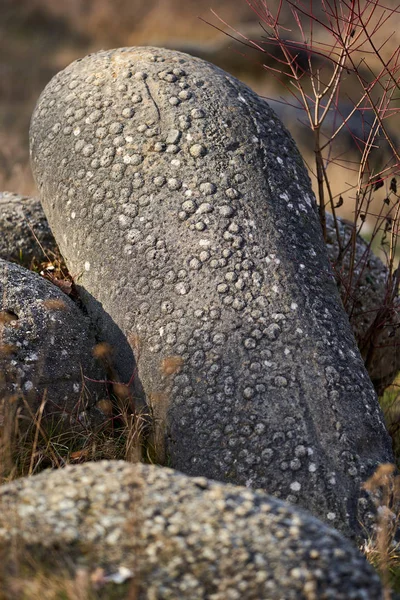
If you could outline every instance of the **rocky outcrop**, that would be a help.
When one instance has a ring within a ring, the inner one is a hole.
[[[103,391],[104,373],[93,357],[93,349],[96,343],[88,319],[73,301],[57,287],[38,275],[19,266],[0,259],[0,397],[2,401],[9,400],[14,409],[19,408],[25,418],[20,422],[30,421],[44,402],[43,418],[68,429],[80,422],[86,426],[92,417],[99,419],[102,415],[93,409]]]
[[[43,555],[47,569],[83,566],[93,570],[100,566],[108,573],[124,569],[133,577],[132,585],[141,599],[162,598],[202,599],[285,600],[349,599],[378,600],[382,597],[379,579],[357,549],[336,532],[305,512],[257,491],[215,483],[203,478],[190,478],[174,471],[153,466],[103,461],[44,473],[0,487],[0,545],[27,546],[37,561]],[[12,560],[13,553],[8,553],[4,562]]]
[[[33,259],[37,264],[48,259],[46,255],[53,257],[58,250],[57,246],[45,216],[39,200],[35,198],[27,197],[8,192],[0,192],[0,258],[21,264],[26,267],[31,266]]]
[[[94,54],[76,62],[54,77],[41,96],[33,116],[30,133],[32,165],[49,222],[71,272],[78,273],[84,303],[109,343],[116,347],[126,382],[134,372],[155,415],[156,430],[153,442],[155,458],[187,473],[267,489],[272,495],[308,506],[316,515],[347,532],[357,531],[364,514],[357,512],[360,484],[379,462],[391,462],[390,444],[376,397],[356,345],[332,275],[307,172],[294,142],[267,104],[242,83],[212,65],[180,53],[152,48],[130,48]],[[103,314],[125,335],[135,359],[120,343]]]

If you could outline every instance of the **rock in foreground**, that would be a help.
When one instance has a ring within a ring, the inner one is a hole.
[[[0,488],[0,544],[16,542],[30,546],[30,552],[44,555],[48,565],[55,549],[63,564],[84,565],[94,569],[99,565],[111,572],[123,567],[131,570],[141,599],[166,598],[225,600],[231,599],[254,600],[341,600],[377,600],[382,598],[379,579],[356,548],[335,531],[305,512],[257,491],[212,482],[202,478],[190,478],[171,470],[145,465],[103,461],[63,469],[16,481]]]
[[[132,356],[123,350],[110,321],[125,335],[136,358],[137,378],[154,413],[158,430],[155,435],[156,459],[187,473],[264,489],[281,498],[303,504],[321,518],[348,533],[358,531],[365,514],[357,512],[360,486],[379,462],[392,462],[390,443],[376,397],[356,345],[332,275],[307,172],[294,143],[267,103],[236,79],[210,64],[181,53],[152,48],[130,48],[94,54],[74,63],[54,77],[41,96],[31,122],[32,165],[47,217],[71,273],[78,273],[84,302],[108,341],[118,349],[126,381],[136,372]]]

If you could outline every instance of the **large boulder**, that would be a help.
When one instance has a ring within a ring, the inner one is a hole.
[[[57,246],[45,216],[39,200],[35,198],[23,196],[9,192],[0,192],[0,258],[29,267],[33,261],[39,263],[53,257],[58,251]]]
[[[104,373],[92,354],[96,341],[88,318],[71,299],[57,287],[38,275],[15,264],[0,259],[0,400],[8,400],[14,408],[18,407],[29,422],[44,402],[43,419],[67,429],[76,424],[86,425],[92,416],[98,422],[99,415],[94,407],[104,392]]]
[[[348,533],[357,531],[364,515],[358,511],[360,484],[380,462],[392,461],[391,445],[371,382],[361,359],[331,271],[308,175],[294,142],[266,102],[233,77],[210,64],[181,53],[153,48],[127,48],[96,53],[74,63],[54,77],[42,94],[33,115],[30,134],[32,166],[49,223],[71,272],[78,273],[84,303],[105,337],[116,348],[124,380],[134,379],[141,387],[154,415],[155,431],[151,449],[156,459],[184,472],[265,489],[276,496],[305,505],[324,520]],[[130,344],[131,354],[117,335],[121,330]]]
[[[70,566],[74,569],[84,566],[93,572],[100,566],[108,573],[124,572],[132,575],[137,597],[144,599],[158,598],[271,600],[364,599],[379,600],[382,596],[379,579],[355,547],[336,532],[305,512],[258,491],[212,482],[204,478],[191,478],[168,469],[115,461],[103,461],[62,469],[13,482],[0,488],[0,546],[28,547],[36,565],[42,555],[46,570]],[[12,562],[13,553],[5,553],[4,563]]]

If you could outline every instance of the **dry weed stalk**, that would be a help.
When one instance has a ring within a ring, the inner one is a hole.
[[[267,0],[245,0],[258,17],[265,34],[260,40],[251,39],[230,26],[212,11],[222,24],[231,31],[230,37],[263,55],[263,68],[283,85],[286,94],[279,101],[303,113],[314,140],[314,165],[307,165],[315,178],[321,226],[326,239],[326,209],[333,214],[338,245],[338,256],[333,266],[336,273],[346,311],[351,318],[356,306],[355,292],[368,263],[372,244],[379,235],[388,269],[385,297],[381,306],[376,307],[376,316],[366,336],[363,352],[368,366],[378,343],[379,334],[392,320],[400,279],[397,242],[400,222],[400,197],[397,191],[397,180],[400,170],[400,154],[390,128],[399,112],[398,104],[400,83],[400,47],[395,44],[393,49],[387,49],[395,32],[382,43],[380,39],[393,18],[400,14],[400,4],[387,6],[379,0],[279,0],[275,2]],[[345,203],[353,209],[353,235],[346,243],[340,236],[336,211]],[[360,264],[356,262],[356,238],[366,221],[373,223],[370,242]],[[344,189],[339,193],[333,194],[329,168],[334,165],[342,168]],[[349,133],[357,155],[356,160],[350,160],[340,146],[340,137]],[[356,175],[356,186],[345,183],[350,170]],[[342,266],[345,257],[348,268],[344,278]],[[382,199],[376,198],[376,194],[380,188],[385,192]],[[378,199],[380,204],[378,211],[374,208]],[[356,118],[361,124],[354,129]]]

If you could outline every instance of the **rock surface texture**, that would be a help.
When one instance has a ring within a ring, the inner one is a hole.
[[[257,600],[382,599],[380,580],[356,548],[335,531],[305,512],[258,491],[212,482],[204,478],[191,478],[173,471],[152,466],[103,461],[63,469],[16,481],[0,487],[0,542],[26,544],[32,549],[41,549],[47,563],[52,559],[54,548],[60,565],[82,564],[94,568],[100,565],[109,572],[122,567],[131,569],[140,599],[169,598],[227,600],[232,599]]]
[[[247,87],[215,66],[181,53],[152,48],[128,48],[97,53],[74,63],[52,79],[40,98],[31,123],[31,155],[33,169],[48,219],[70,271],[78,274],[86,306],[112,344],[115,340],[110,323],[103,323],[99,304],[128,339],[136,361],[138,377],[166,446],[155,441],[161,460],[183,472],[264,489],[280,498],[304,505],[324,520],[349,533],[358,529],[360,484],[379,462],[391,462],[390,443],[375,395],[344,313],[326,252],[308,176],[294,142],[267,104]],[[126,354],[124,377],[129,378],[135,370],[130,354]]]
[[[43,250],[51,256],[59,252],[40,202],[37,198],[23,196],[10,192],[0,192],[0,258],[29,267],[33,259],[37,262],[47,260]],[[362,237],[358,234],[356,242],[356,266],[348,311],[352,327],[359,349],[363,348],[370,329],[377,312],[384,302],[387,276],[387,269],[380,259],[374,255]],[[367,368],[377,392],[382,394],[386,387],[392,383],[400,368],[400,352],[396,351],[400,336],[400,329],[398,325],[397,312],[392,312],[392,319],[388,322],[375,342],[376,346],[373,359]],[[349,271],[349,251],[340,267],[336,266],[339,251],[333,217],[327,213],[327,243],[328,255],[340,286],[342,299],[346,294]],[[342,245],[348,244],[351,236],[352,224],[339,218],[338,225]]]
[[[56,253],[57,247],[39,200],[35,198],[27,197],[9,192],[0,192],[0,258],[21,264],[28,268],[35,258],[38,263],[47,259],[43,252]]]
[[[0,259],[0,399],[25,398],[32,412],[37,413],[43,399],[45,399],[44,417],[53,416],[58,423],[68,426],[90,416],[87,410],[97,402],[102,386],[84,379],[84,375],[97,380],[103,379],[104,375],[93,357],[92,350],[96,343],[87,318],[72,300],[55,286],[38,275],[19,266]],[[22,412],[29,418],[29,413],[21,401]]]
[[[378,394],[382,394],[386,387],[392,383],[400,370],[400,300],[396,298],[390,312],[384,316],[382,312],[390,301],[386,298],[387,290],[388,269],[377,256],[373,254],[368,244],[359,234],[356,239],[353,275],[351,281],[349,276],[351,257],[351,252],[350,248],[353,224],[338,218],[337,222],[342,248],[347,249],[344,253],[342,263],[338,265],[339,247],[333,217],[327,214],[327,250],[340,288],[340,292],[350,319],[351,326],[371,379]],[[373,338],[374,322],[383,325]]]

